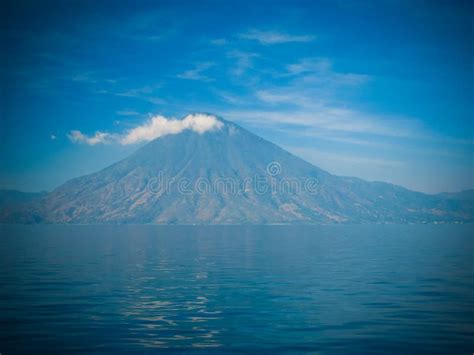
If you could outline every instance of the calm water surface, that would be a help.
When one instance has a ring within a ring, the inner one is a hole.
[[[278,226],[246,227],[84,226],[0,226],[0,353],[62,353],[69,351],[92,353],[140,353],[161,350],[209,353],[244,352],[307,352],[329,354],[380,353],[473,354],[474,347],[474,226],[456,225],[416,226],[378,225],[374,226],[333,226],[299,227]]]

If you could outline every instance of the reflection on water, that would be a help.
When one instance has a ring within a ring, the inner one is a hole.
[[[474,279],[472,226],[379,226],[260,227],[233,227],[95,226],[0,226],[0,322],[0,352],[80,351],[85,352],[143,351],[163,348],[178,349],[199,349],[218,352],[226,350],[253,351],[303,351],[329,353],[425,353],[472,352],[474,348]]]

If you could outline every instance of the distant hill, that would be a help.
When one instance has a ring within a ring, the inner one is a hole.
[[[4,208],[8,206],[12,206],[20,204],[29,203],[33,201],[37,200],[43,197],[48,193],[44,192],[23,192],[16,190],[0,190],[0,209]]]
[[[98,172],[70,180],[50,193],[21,206],[9,206],[0,213],[0,221],[7,223],[100,223],[179,224],[253,224],[306,223],[421,223],[444,222],[472,222],[474,218],[474,205],[472,200],[457,199],[442,195],[428,195],[383,182],[369,182],[356,178],[335,176],[293,155],[274,144],[259,137],[231,122],[223,120],[220,129],[203,133],[188,130],[178,134],[170,134],[156,139],[137,150],[134,154]]]
[[[473,201],[474,201],[474,190],[472,189],[470,190],[465,190],[460,192],[452,193],[443,193],[437,194],[437,196],[442,198],[454,200]]]

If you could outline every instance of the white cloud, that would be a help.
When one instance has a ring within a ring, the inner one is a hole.
[[[78,130],[72,130],[68,135],[68,137],[73,143],[77,143],[91,145],[102,144],[107,143],[109,138],[110,138],[110,134],[98,131],[93,135],[92,136],[88,136],[84,134]]]
[[[51,134],[50,137],[51,140],[56,140],[57,138],[57,136],[53,134]]]
[[[266,31],[253,30],[239,35],[239,37],[243,39],[254,40],[266,45],[271,44],[275,44],[295,42],[309,42],[313,41],[316,37],[311,35],[293,35],[281,32],[273,31]]]
[[[191,80],[208,81],[212,81],[213,79],[203,74],[203,72],[212,67],[216,64],[212,62],[204,62],[202,63],[198,63],[194,69],[191,69],[177,75],[178,78],[183,79]]]
[[[170,134],[177,134],[187,129],[194,131],[200,134],[205,132],[222,128],[223,123],[214,116],[205,114],[194,114],[186,116],[183,120],[171,119],[167,119],[166,117],[158,115],[153,117],[142,125],[134,128],[130,130],[120,139],[120,143],[124,145],[138,143],[144,141],[149,141],[162,136]]]
[[[165,117],[160,115],[154,116],[141,125],[128,130],[121,134],[111,134],[98,131],[93,136],[88,136],[77,130],[71,131],[68,135],[69,139],[74,143],[93,145],[114,142],[124,145],[134,144],[149,141],[170,134],[178,134],[185,130],[190,130],[202,134],[208,131],[212,131],[220,129],[223,125],[222,121],[218,120],[216,116],[204,114],[191,114],[181,120]]]

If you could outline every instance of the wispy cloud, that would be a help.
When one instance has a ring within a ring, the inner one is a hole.
[[[236,76],[240,76],[244,74],[247,70],[253,67],[253,59],[259,56],[258,54],[251,52],[247,52],[235,50],[228,53],[228,57],[236,60],[234,65],[233,65],[231,70],[232,74]]]
[[[144,95],[149,95],[153,93],[157,89],[161,88],[161,85],[157,84],[153,84],[155,85],[148,85],[136,88],[134,88],[119,92],[114,95],[128,97],[140,97]]]
[[[65,78],[77,83],[86,84],[101,84],[108,85],[117,83],[118,80],[106,76],[103,72],[99,71],[87,71],[85,72],[81,72],[71,76],[72,77],[65,77]]]
[[[290,64],[286,66],[287,73],[291,75],[296,75],[311,72],[324,72],[329,71],[332,65],[331,62],[328,58],[304,58],[296,63]]]
[[[185,130],[190,130],[201,134],[206,132],[220,129],[223,125],[222,121],[218,120],[216,116],[204,114],[191,114],[182,119],[167,118],[161,115],[153,116],[142,124],[121,133],[114,134],[97,131],[94,135],[89,136],[78,130],[73,130],[68,134],[68,138],[74,143],[93,145],[108,143],[118,143],[123,145],[127,145],[150,141],[163,136],[171,134],[178,134]]]
[[[217,38],[219,39],[214,39],[209,42],[213,45],[221,46],[226,44],[229,42],[226,39],[222,38]]]
[[[373,140],[356,138],[344,136],[321,134],[317,132],[312,131],[308,132],[307,131],[302,133],[302,135],[306,135],[310,137],[315,137],[319,139],[339,143],[350,145],[364,146],[371,147],[380,146],[387,147],[387,142],[381,143]]]
[[[115,112],[117,113],[115,114],[122,116],[135,116],[140,114],[140,113],[134,110],[120,110]]]
[[[110,94],[117,96],[124,97],[133,98],[148,102],[159,105],[166,103],[162,98],[157,96],[157,90],[161,88],[163,84],[159,83],[160,84],[145,85],[145,86],[129,89],[123,91],[115,92],[103,91],[99,93]]]
[[[367,75],[352,73],[342,73],[333,69],[332,62],[326,58],[304,58],[297,62],[286,65],[283,73],[273,74],[279,76],[284,83],[280,85],[254,85],[248,88],[248,96],[254,98],[252,109],[227,110],[223,112],[230,118],[240,121],[249,121],[263,125],[290,125],[303,127],[298,131],[341,132],[361,133],[394,137],[405,137],[413,135],[419,127],[417,120],[411,118],[377,115],[361,111],[353,108],[340,101],[340,94],[365,84],[371,78]],[[232,96],[231,100],[238,103],[239,97]],[[226,96],[218,95],[225,100]]]
[[[248,104],[247,100],[246,100],[238,95],[232,93],[227,91],[221,90],[214,90],[215,94],[224,102],[228,104],[235,105],[241,105]]]
[[[87,72],[83,73],[77,74],[71,77],[71,80],[75,82],[86,83],[93,84],[98,82],[98,80],[93,74],[89,72]]]
[[[333,63],[327,58],[304,58],[299,61],[286,66],[286,72],[279,75],[282,76],[295,77],[299,84],[314,85],[321,85],[356,86],[364,84],[372,78],[369,75],[357,73],[343,72],[339,72],[333,69]]]
[[[291,90],[279,89],[267,89],[259,90],[255,91],[255,97],[262,102],[270,104],[289,104],[299,106],[305,106],[314,105],[318,102],[316,100],[309,98],[300,91],[296,91],[292,88]]]
[[[290,151],[296,154],[301,156],[310,161],[315,162],[327,161],[328,160],[337,162],[340,164],[358,164],[370,166],[392,167],[397,166],[401,166],[405,164],[405,162],[398,160],[392,160],[384,158],[369,157],[361,155],[336,153],[327,151],[321,151],[320,149],[295,147],[285,147]]]
[[[269,127],[283,125],[289,125],[300,126],[300,131],[309,130],[313,130],[322,132],[335,131],[333,132],[360,133],[391,137],[416,137],[420,128],[417,120],[373,115],[351,109],[346,109],[328,106],[322,104],[318,107],[289,110],[274,109],[268,110],[263,109],[257,110],[229,110],[222,113],[230,119],[231,119]]]
[[[178,78],[183,79],[191,80],[206,81],[210,81],[214,80],[214,79],[210,77],[203,74],[205,71],[214,66],[215,66],[215,63],[211,62],[201,62],[203,63],[198,63],[194,68],[177,75]]]
[[[295,35],[282,32],[273,31],[250,30],[250,31],[240,34],[238,38],[249,40],[254,40],[260,43],[265,45],[286,43],[297,42],[310,42],[316,39],[316,37],[312,35]]]
[[[262,74],[261,70],[249,79],[252,85],[245,85],[250,95],[254,97],[254,107],[259,103],[274,107],[285,105],[292,108],[294,112],[313,112],[329,106],[334,110],[341,106],[340,100],[341,90],[350,90],[365,84],[372,78],[368,75],[346,72],[339,72],[333,69],[332,62],[326,58],[304,58],[297,62],[284,66],[284,70],[270,74],[283,84],[277,85],[258,85],[260,80],[256,80]],[[258,54],[233,51],[227,56],[238,58],[237,64],[233,70],[234,75],[241,75],[250,68],[254,68],[252,60]],[[232,95],[234,103],[239,100],[238,96]],[[337,101],[337,105],[329,103]],[[225,100],[225,96],[219,95]],[[344,109],[348,108],[342,104]]]

